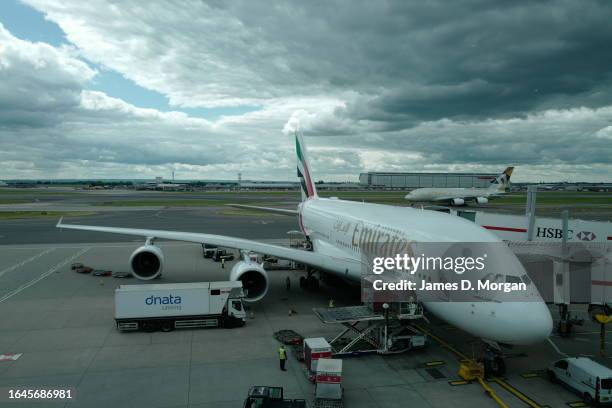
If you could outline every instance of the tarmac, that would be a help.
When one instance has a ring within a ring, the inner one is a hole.
[[[271,289],[264,300],[250,306],[248,322],[243,328],[225,329],[178,330],[168,333],[118,333],[113,320],[113,292],[118,285],[140,283],[134,279],[121,279],[78,274],[70,270],[70,264],[77,261],[96,268],[127,271],[127,259],[138,243],[113,242],[109,243],[23,245],[0,245],[0,355],[23,353],[17,360],[0,361],[0,390],[42,387],[72,388],[74,400],[37,403],[28,401],[6,402],[6,396],[0,396],[1,407],[55,406],[76,407],[241,407],[250,385],[283,385],[286,397],[313,400],[314,387],[307,379],[304,367],[290,354],[287,372],[279,371],[276,351],[279,345],[272,335],[277,330],[292,329],[306,337],[333,337],[342,328],[321,323],[312,312],[312,307],[326,307],[331,298],[338,306],[359,304],[359,290],[341,285],[334,287],[324,285],[317,292],[298,289],[299,271],[269,271]],[[476,340],[443,322],[433,321],[423,325],[448,345],[442,346],[432,338],[425,349],[390,356],[370,355],[345,359],[343,377],[345,407],[497,407],[477,383],[451,385],[457,378],[459,358],[452,349],[469,356],[479,350]],[[506,382],[538,406],[562,407],[579,400],[577,396],[547,380],[542,370],[564,354],[597,356],[599,329],[588,321],[578,334],[569,340],[552,336],[553,345],[546,343],[510,350]],[[200,245],[162,242],[167,267],[162,278],[154,283],[226,280],[232,263],[222,269],[219,264],[202,257]],[[505,390],[500,384],[492,383],[493,387],[510,407],[529,406],[516,395]],[[285,291],[285,279],[291,276],[292,290]],[[289,317],[289,308],[298,312]]]
[[[56,406],[75,407],[241,407],[250,385],[283,386],[287,398],[303,398],[312,403],[314,387],[307,379],[304,367],[290,353],[287,373],[279,370],[277,354],[278,343],[273,337],[274,331],[291,328],[306,337],[334,337],[343,327],[321,323],[311,310],[316,307],[326,307],[331,298],[338,307],[359,304],[359,287],[322,285],[319,291],[304,291],[298,288],[298,280],[303,271],[269,271],[270,291],[263,300],[250,306],[245,327],[230,329],[177,330],[169,333],[120,333],[115,329],[113,295],[117,285],[145,283],[137,280],[76,274],[70,270],[70,263],[81,262],[92,267],[127,272],[129,255],[145,240],[115,235],[55,229],[57,218],[42,218],[0,221],[0,355],[21,355],[15,360],[0,357],[0,407]],[[497,407],[477,383],[456,382],[460,358],[478,355],[481,342],[444,322],[433,319],[421,325],[432,335],[426,348],[396,355],[368,355],[345,359],[343,378],[345,407]],[[244,215],[221,206],[160,208],[100,207],[105,209],[88,216],[66,218],[66,223],[176,230],[220,234],[283,244],[288,244],[287,231],[297,229],[296,218],[270,214]],[[573,337],[563,339],[553,334],[549,342],[508,350],[506,363],[508,371],[505,379],[490,384],[509,407],[565,407],[581,398],[547,379],[544,370],[554,361],[565,356],[590,356],[610,366],[610,359],[599,356],[599,327],[590,321],[583,305],[575,305],[572,310],[586,321]],[[202,257],[201,246],[194,244],[157,241],[166,256],[165,275],[154,283],[227,280],[232,262],[223,269],[219,264]],[[72,388],[74,399],[51,402],[7,401],[7,388]],[[65,211],[73,207],[82,210],[97,206],[93,203],[60,201],[38,205],[47,210]],[[111,192],[91,192],[97,199],[104,200]],[[285,291],[285,279],[291,277],[292,289]],[[298,312],[290,316],[289,308]],[[612,347],[612,339],[605,344]]]
[[[131,207],[123,211],[106,211],[86,216],[66,217],[64,223],[155,229],[163,229],[190,232],[201,232],[233,236],[250,239],[259,238],[271,239],[287,237],[287,232],[299,229],[297,218],[266,213],[258,213],[256,217],[249,215],[241,215],[239,210],[225,207],[177,208],[143,209],[136,207],[137,211]],[[84,242],[133,242],[135,237],[112,234],[94,234],[84,231],[65,231],[55,228],[59,218],[55,217],[39,217],[22,219],[0,220],[0,245],[11,244],[79,243]]]

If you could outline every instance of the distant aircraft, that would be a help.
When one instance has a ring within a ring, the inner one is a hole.
[[[428,202],[445,203],[456,206],[461,206],[466,204],[467,202],[472,201],[478,204],[486,204],[491,199],[499,196],[505,193],[510,181],[514,167],[508,167],[497,178],[493,180],[488,188],[423,188],[415,189],[405,196],[405,199],[411,202]]]
[[[528,291],[516,295],[511,302],[500,300],[498,294],[483,295],[481,291],[475,292],[480,301],[468,302],[446,302],[442,301],[422,302],[429,311],[449,323],[483,340],[497,349],[500,344],[529,344],[545,340],[552,331],[552,318],[536,287],[528,278],[525,270],[511,250],[495,235],[483,228],[463,218],[434,211],[318,197],[307,157],[307,151],[301,136],[296,132],[297,173],[301,182],[302,200],[296,210],[262,207],[258,209],[297,217],[300,228],[312,245],[312,251],[274,245],[247,239],[201,233],[65,224],[59,221],[58,228],[103,232],[145,237],[145,244],[134,251],[129,262],[134,276],[142,280],[151,280],[160,276],[164,265],[162,249],[154,243],[156,239],[183,241],[244,250],[242,259],[234,264],[228,279],[242,281],[249,301],[260,301],[268,292],[269,278],[262,265],[251,259],[246,251],[268,255],[305,264],[319,271],[319,275],[328,274],[356,282],[361,282],[363,270],[362,257],[371,242],[382,241],[402,243],[421,242],[454,243],[468,242],[479,243],[500,243],[500,262],[496,262],[495,272],[502,282],[525,282]],[[503,359],[496,353],[498,371],[503,371]],[[309,279],[317,279],[309,272]]]

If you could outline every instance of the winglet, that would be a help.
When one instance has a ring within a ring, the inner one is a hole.
[[[60,218],[57,224],[56,225],[57,228],[61,228],[63,219],[63,217],[60,217]]]

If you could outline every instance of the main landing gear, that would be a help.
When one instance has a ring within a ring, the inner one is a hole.
[[[311,268],[307,268],[307,277],[301,276],[299,281],[300,287],[300,288],[310,290],[315,290],[319,289],[320,285],[319,279],[315,276],[313,275],[317,272]]]

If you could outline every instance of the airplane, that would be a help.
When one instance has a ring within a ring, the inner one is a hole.
[[[498,177],[493,180],[488,188],[423,188],[415,189],[405,196],[405,199],[412,202],[430,202],[447,203],[451,205],[458,206],[464,205],[469,201],[473,201],[478,204],[486,204],[490,199],[495,198],[505,193],[510,181],[514,167],[507,167]]]
[[[150,280],[161,276],[164,266],[164,256],[160,247],[154,244],[157,239],[173,240],[211,245],[240,250],[243,256],[231,269],[229,280],[242,280],[247,296],[246,301],[255,302],[265,298],[269,283],[267,272],[248,252],[268,255],[301,263],[322,273],[326,273],[355,282],[361,282],[363,270],[361,257],[363,245],[374,236],[380,236],[392,230],[395,239],[404,242],[432,242],[455,243],[468,242],[501,243],[501,260],[495,268],[497,274],[527,283],[527,291],[510,303],[495,299],[476,302],[424,302],[426,310],[448,323],[484,340],[486,347],[495,353],[495,365],[503,372],[504,367],[499,345],[526,345],[545,340],[552,331],[552,320],[549,310],[534,284],[527,278],[526,272],[512,251],[496,236],[485,229],[465,219],[436,211],[318,197],[308,160],[308,154],[301,133],[296,132],[297,174],[301,185],[302,199],[296,210],[260,207],[260,209],[281,214],[296,216],[301,230],[311,243],[311,250],[291,248],[240,238],[202,233],[65,224],[59,219],[58,228],[131,235],[145,237],[145,244],[134,251],[129,261],[134,276],[142,280]]]

